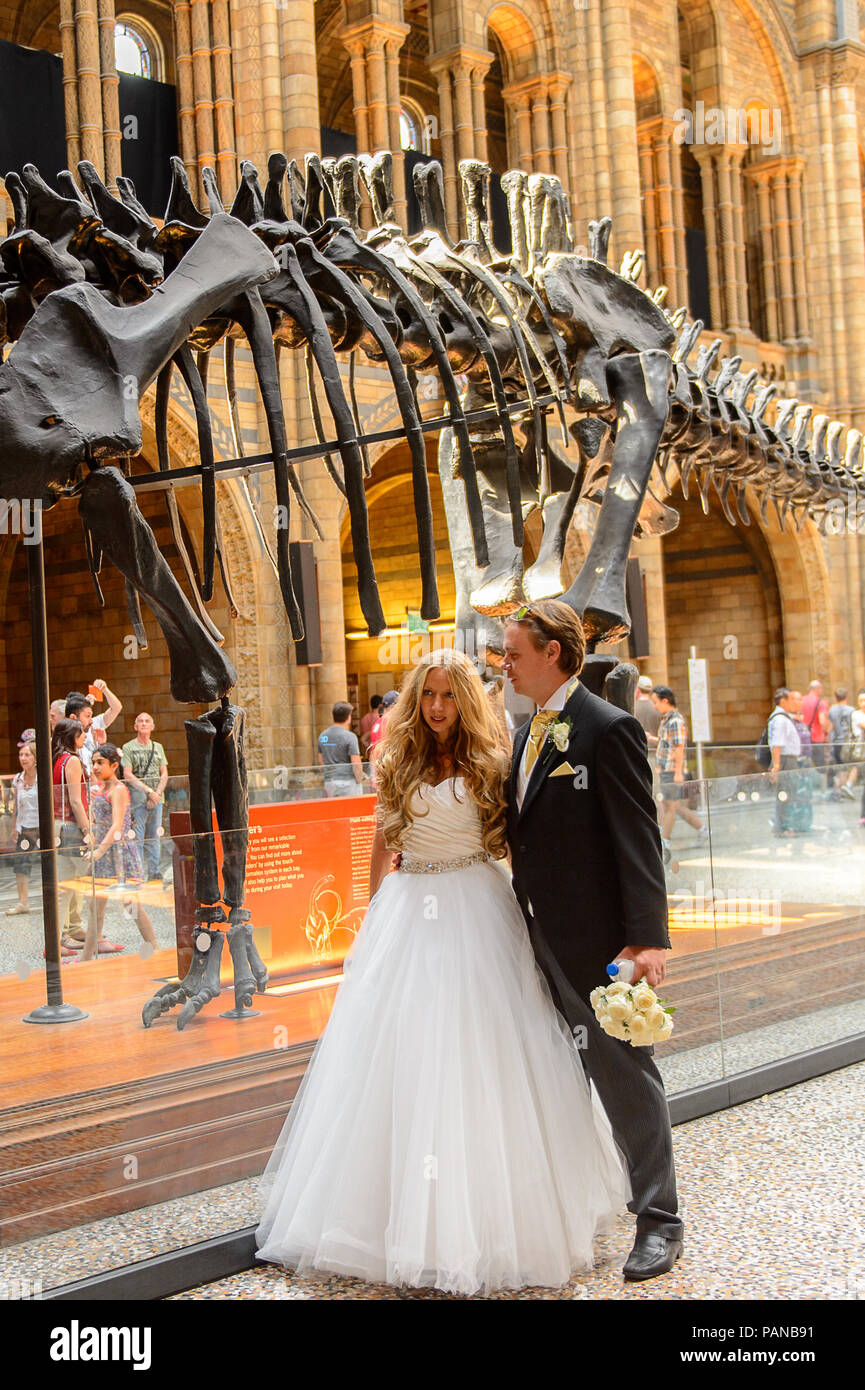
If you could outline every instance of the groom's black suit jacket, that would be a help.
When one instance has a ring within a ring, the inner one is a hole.
[[[530,725],[521,726],[515,737],[509,789],[509,831],[514,889],[531,928],[528,907],[566,979],[583,998],[606,980],[605,967],[624,945],[669,948],[666,889],[660,840],[645,733],[637,719],[593,694],[580,684],[557,718],[572,720],[568,750],[560,753],[549,740],[532,768],[521,809],[517,804],[517,776]],[[574,775],[551,775],[567,761],[585,785],[576,788]]]

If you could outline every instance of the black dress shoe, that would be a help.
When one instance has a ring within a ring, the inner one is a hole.
[[[682,1253],[683,1241],[681,1237],[676,1238],[667,1236],[657,1230],[648,1230],[638,1233],[631,1252],[623,1269],[623,1274],[626,1280],[635,1281],[647,1280],[670,1271]]]

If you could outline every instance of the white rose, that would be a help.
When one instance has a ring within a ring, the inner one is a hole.
[[[629,995],[631,986],[622,981],[616,981],[607,986],[605,991],[608,999],[621,995]]]
[[[607,1016],[614,1021],[622,1023],[629,1022],[635,1014],[629,1000],[620,996],[618,996],[609,1001],[607,1009]]]
[[[633,997],[634,1006],[641,1011],[646,1012],[652,1008],[657,1002],[657,998],[654,991],[646,984],[640,983],[635,989]]]
[[[674,1027],[674,1021],[669,1014],[664,1014],[664,1021],[654,1034],[657,1041],[666,1041],[670,1036]]]
[[[630,1038],[633,1043],[637,1045],[646,1045],[651,1043],[653,1031],[644,1015],[636,1013],[630,1022]]]
[[[597,1011],[597,1010],[604,999],[604,991],[602,987],[597,987],[590,993],[589,1001],[592,1008]]]
[[[624,1025],[605,1016],[601,1021],[601,1026],[607,1034],[621,1040],[627,1040],[627,1033]]]
[[[565,752],[568,748],[570,737],[570,729],[568,725],[564,723],[554,723],[551,729],[552,736],[556,747],[559,752]]]
[[[646,1011],[645,1016],[647,1022],[652,1029],[656,1031],[660,1028],[664,1021],[668,1016],[657,1001],[651,1008]]]

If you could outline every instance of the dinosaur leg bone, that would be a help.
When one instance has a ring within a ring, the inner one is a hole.
[[[90,472],[83,483],[78,510],[90,535],[101,550],[146,601],[159,622],[169,649],[172,697],[180,703],[206,702],[225,695],[238,680],[232,663],[200,623],[160,551],[149,527],[137,505],[133,488],[115,467],[102,467]]]
[[[638,354],[623,354],[610,360],[607,370],[608,387],[617,408],[617,429],[610,471],[592,543],[583,566],[571,588],[561,597],[582,616],[588,641],[613,640],[628,633],[630,624],[625,592],[625,574],[629,550],[668,411],[667,385],[671,361],[668,352],[654,349]]]

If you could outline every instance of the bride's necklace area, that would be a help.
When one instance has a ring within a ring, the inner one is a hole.
[[[456,765],[454,750],[449,748],[436,748],[435,754],[436,760],[436,785],[452,776]]]

